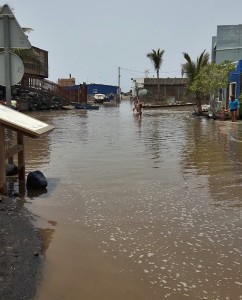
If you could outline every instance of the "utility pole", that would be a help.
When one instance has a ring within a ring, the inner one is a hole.
[[[120,83],[120,79],[121,75],[120,74],[120,69],[122,68],[118,67],[118,99],[119,103],[121,99],[121,94]]]

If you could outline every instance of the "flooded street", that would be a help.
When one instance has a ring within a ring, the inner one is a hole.
[[[37,140],[26,139],[26,174],[34,170],[41,170],[48,179],[47,192],[40,195],[28,194],[19,201],[34,214],[34,222],[44,242],[44,264],[35,300],[144,300],[169,299],[174,300],[221,299],[242,300],[242,277],[241,273],[242,255],[242,124],[233,124],[228,121],[224,122],[191,117],[190,108],[186,110],[144,110],[142,121],[133,116],[130,102],[123,101],[119,107],[100,107],[100,111],[84,111],[80,110],[40,112],[30,114],[41,120],[54,125],[56,129]]]

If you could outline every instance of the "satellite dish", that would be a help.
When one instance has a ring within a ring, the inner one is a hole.
[[[11,52],[9,52],[10,66],[10,70],[11,78],[10,82],[11,86],[12,86],[18,83],[22,78],[24,74],[24,65],[21,59],[15,54]],[[5,54],[6,53],[2,52],[0,54],[0,70],[5,70]],[[5,86],[6,86],[6,83],[5,72],[0,72],[0,85]]]
[[[147,89],[142,89],[138,91],[139,96],[140,95],[144,95],[147,94]]]

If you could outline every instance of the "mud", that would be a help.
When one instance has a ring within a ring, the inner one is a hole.
[[[25,208],[19,206],[18,199],[0,196],[0,300],[26,300],[33,299],[36,292],[36,284],[38,280],[40,267],[42,263],[41,253],[41,241],[31,221],[32,216],[29,213]]]

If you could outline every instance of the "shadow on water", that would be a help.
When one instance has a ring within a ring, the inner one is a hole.
[[[28,189],[27,192],[27,196],[30,200],[34,200],[34,198],[36,198],[44,194],[47,194],[48,191],[47,188],[42,189],[36,190],[32,189]],[[49,195],[48,196],[49,198]]]

